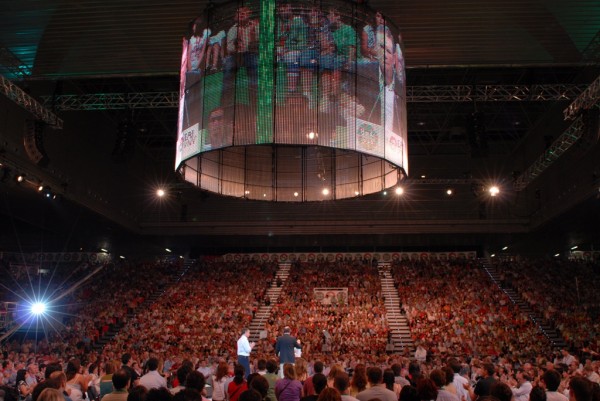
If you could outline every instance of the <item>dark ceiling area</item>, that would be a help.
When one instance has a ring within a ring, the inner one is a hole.
[[[587,107],[578,111],[579,120],[565,120],[564,111],[597,83],[600,72],[600,5],[599,1],[495,0],[432,1],[371,0],[367,6],[380,11],[401,30],[406,58],[409,166],[405,197],[381,193],[344,201],[292,204],[227,198],[201,191],[182,180],[174,171],[181,42],[191,20],[208,5],[208,1],[133,1],[107,2],[99,0],[26,0],[5,4],[0,19],[0,69],[4,90],[0,101],[0,251],[97,250],[104,246],[121,253],[161,253],[166,246],[181,254],[291,250],[437,250],[470,249],[493,253],[508,243],[515,252],[543,254],[562,252],[575,245],[589,249],[600,247],[600,154],[597,91],[587,98]],[[33,119],[31,104],[25,106],[7,92],[11,83],[63,121],[62,129],[45,128],[40,133],[49,163],[33,163],[22,145],[25,121]],[[129,117],[135,128],[135,144],[125,160],[113,158],[119,123]],[[485,120],[484,136],[475,143],[469,133],[470,119],[475,111]],[[492,183],[500,185],[502,195],[491,200],[485,189]],[[159,201],[153,194],[158,187],[167,188],[168,195]],[[46,198],[36,187],[47,187],[58,199]],[[25,184],[15,182],[18,174],[26,176]]]

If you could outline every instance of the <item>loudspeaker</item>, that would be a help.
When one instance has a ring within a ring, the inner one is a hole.
[[[25,122],[24,134],[23,138],[25,151],[30,160],[40,166],[44,167],[48,165],[49,159],[44,149],[43,140],[43,132],[45,125],[43,121],[27,120]]]
[[[133,156],[135,150],[136,130],[131,120],[128,118],[119,123],[117,130],[117,138],[111,156],[112,160],[118,162],[125,162],[130,160]]]

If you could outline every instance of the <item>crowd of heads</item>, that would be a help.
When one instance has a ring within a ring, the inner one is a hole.
[[[90,399],[102,394],[103,383],[110,383],[111,390],[125,388],[133,400],[198,399],[208,382],[247,383],[249,393],[238,396],[243,400],[275,398],[274,383],[255,378],[263,374],[282,375],[283,379],[308,382],[330,400],[345,392],[356,395],[379,383],[406,401],[436,399],[457,375],[465,378],[475,392],[479,378],[493,378],[492,401],[508,401],[525,381],[532,384],[531,401],[543,401],[548,390],[575,397],[572,401],[591,401],[586,394],[596,397],[600,377],[595,315],[597,295],[592,290],[596,279],[594,267],[581,263],[568,265],[577,272],[579,295],[544,297],[547,293],[564,294],[573,288],[559,286],[563,265],[546,262],[543,277],[541,267],[523,262],[501,263],[503,284],[517,289],[523,298],[553,321],[570,342],[568,348],[558,351],[473,261],[458,261],[401,261],[390,267],[415,342],[427,351],[424,358],[417,361],[408,351],[397,354],[386,353],[389,327],[377,268],[369,261],[349,261],[294,263],[287,281],[277,283],[277,263],[204,261],[193,266],[177,283],[170,279],[183,268],[180,263],[164,262],[111,265],[92,281],[73,292],[72,299],[78,301],[64,321],[64,328],[41,340],[8,341],[2,344],[1,384],[7,401],[13,391],[43,401],[56,392],[74,391],[73,383],[84,382]],[[258,309],[269,302],[273,309],[264,327],[267,337],[260,340],[250,358],[252,372],[245,372],[236,362],[235,344],[242,327],[248,327]],[[280,372],[273,345],[286,326],[302,341],[302,356]],[[314,296],[316,288],[347,288],[347,297],[326,304]],[[139,387],[139,378],[150,371],[164,378],[164,384],[157,388]],[[103,336],[105,325],[121,328],[102,348],[93,347]],[[281,298],[269,301],[265,290],[276,284],[282,286]],[[145,301],[159,288],[160,296],[152,302]],[[588,330],[576,329],[575,321]],[[564,313],[566,306],[573,316]]]

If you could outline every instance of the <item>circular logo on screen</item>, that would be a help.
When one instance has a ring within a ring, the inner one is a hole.
[[[371,151],[375,150],[378,146],[378,142],[379,138],[377,132],[372,125],[368,124],[361,124],[358,128],[357,132],[358,142],[361,148]]]

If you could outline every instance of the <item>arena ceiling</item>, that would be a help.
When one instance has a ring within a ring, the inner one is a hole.
[[[443,246],[467,246],[506,241],[512,235],[535,233],[561,220],[562,216],[580,216],[572,229],[561,223],[565,248],[575,235],[591,244],[599,242],[594,230],[580,228],[598,223],[597,183],[599,154],[597,136],[588,132],[558,161],[522,191],[510,191],[504,203],[482,200],[480,187],[495,178],[511,188],[513,179],[532,165],[569,126],[563,119],[563,111],[600,73],[600,4],[592,0],[490,0],[436,1],[372,0],[368,5],[379,10],[401,29],[404,41],[408,84],[409,145],[413,199],[400,201],[378,196],[330,204],[282,205],[222,198],[202,193],[178,181],[173,175],[176,112],[169,94],[177,92],[181,37],[186,33],[188,22],[209,3],[205,1],[75,1],[25,0],[4,3],[0,24],[0,73],[13,81],[65,121],[64,130],[46,130],[44,137],[51,164],[42,169],[28,161],[21,147],[22,121],[29,116],[7,98],[2,99],[1,157],[14,174],[18,169],[41,181],[52,183],[68,201],[71,215],[80,205],[105,217],[92,221],[100,227],[118,227],[146,237],[167,235],[222,246],[230,236],[253,237],[252,246],[285,247],[287,243],[312,246],[316,235],[320,246]],[[4,182],[3,220],[48,233],[58,232],[30,210],[43,211],[44,220],[61,215],[40,204],[39,194],[24,192]],[[127,107],[132,108],[138,132],[134,159],[124,164],[110,160],[116,128]],[[465,130],[467,116],[476,110],[485,113],[488,147],[483,151],[470,145]],[[151,189],[160,182],[172,188],[172,200],[161,204],[149,201]],[[85,106],[104,93],[114,95],[109,106],[90,108]],[[452,185],[458,195],[450,202],[439,194]],[[588,218],[569,212],[585,204]],[[7,234],[4,243],[14,246],[14,235]],[[543,94],[534,98],[534,88],[543,88]],[[141,97],[137,106],[133,105],[134,94]]]

